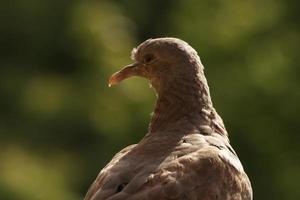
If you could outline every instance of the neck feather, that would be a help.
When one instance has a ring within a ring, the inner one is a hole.
[[[177,79],[176,78],[169,84],[159,89],[157,102],[150,122],[149,129],[149,134],[156,132],[174,130],[180,131],[180,129],[189,127],[192,130],[198,131],[202,134],[207,134],[218,133],[222,135],[227,135],[225,128],[221,119],[213,107],[208,87],[203,72],[195,74],[197,76],[186,76],[187,78],[183,76]]]

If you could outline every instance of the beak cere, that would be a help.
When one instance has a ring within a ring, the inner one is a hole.
[[[144,67],[139,63],[135,63],[128,65],[124,67],[124,68],[117,72],[111,75],[111,76],[109,79],[108,86],[110,87],[117,84],[123,80],[133,76],[137,76],[146,77],[146,72]]]

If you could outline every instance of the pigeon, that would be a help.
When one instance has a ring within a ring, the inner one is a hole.
[[[112,75],[109,80],[109,86],[115,85],[123,80],[133,76],[143,77],[148,79],[156,94],[157,99],[147,133],[139,143],[128,146],[115,155],[109,163],[102,169],[85,196],[85,200],[252,200],[252,186],[237,155],[229,143],[228,135],[222,120],[214,108],[211,99],[207,81],[204,75],[204,68],[196,51],[186,42],[178,38],[166,37],[164,38],[148,39],[132,50],[131,58],[134,62]]]

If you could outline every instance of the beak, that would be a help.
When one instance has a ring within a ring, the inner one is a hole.
[[[110,87],[117,84],[125,79],[126,79],[133,76],[137,76],[146,77],[146,72],[145,67],[141,64],[137,62],[126,66],[122,69],[119,71],[115,73],[109,78],[108,85]]]

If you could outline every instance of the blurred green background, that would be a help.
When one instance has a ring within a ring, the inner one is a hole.
[[[237,152],[251,180],[254,192],[254,199],[291,200],[300,199],[299,181],[300,177],[300,124],[299,120],[300,102],[300,54],[300,33],[299,0],[244,0],[208,0],[204,1],[182,0],[149,1],[139,0],[85,1],[73,0],[13,0],[0,2],[0,106],[0,200],[80,200],[100,170],[116,152],[127,145],[138,142],[146,132],[155,97],[146,80],[134,77],[113,88],[107,88],[107,78],[112,73],[131,62],[129,57],[131,49],[147,38],[169,36],[178,37],[190,43],[198,52],[205,67],[215,107],[224,120],[233,146]]]

